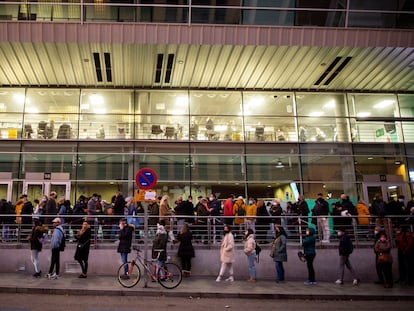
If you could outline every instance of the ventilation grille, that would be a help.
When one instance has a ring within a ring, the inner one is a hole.
[[[103,62],[101,62],[101,54],[99,53],[94,52],[93,55],[94,62],[96,75],[96,78],[98,82],[103,82],[103,71],[105,71],[106,78],[106,82],[112,82],[112,77],[111,58],[111,54],[107,52],[103,53]],[[102,64],[103,63],[105,67],[103,69]]]
[[[334,59],[334,60],[328,67],[315,83],[314,85],[321,85],[321,84],[325,86],[329,85],[342,71],[350,61],[351,61],[352,57],[343,57],[339,56]]]
[[[171,81],[172,72],[173,68],[175,55],[173,54],[168,54],[166,58],[167,60],[165,65],[164,62],[164,58],[165,60],[164,54],[157,54],[157,58],[155,72],[155,77],[154,82],[157,83],[161,83],[162,79],[165,83],[170,83]]]

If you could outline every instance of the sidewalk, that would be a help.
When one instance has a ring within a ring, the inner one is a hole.
[[[115,276],[100,276],[92,275],[85,279],[80,279],[74,274],[63,274],[59,280],[51,280],[44,277],[36,279],[30,275],[20,272],[14,273],[0,273],[0,292],[19,293],[57,294],[72,295],[100,295],[115,296],[130,295],[165,296],[203,298],[233,298],[290,299],[339,300],[414,300],[414,287],[402,287],[397,284],[391,289],[385,289],[381,286],[371,283],[362,283],[358,286],[352,286],[351,282],[343,285],[336,285],[332,282],[324,282],[309,286],[297,281],[286,281],[282,285],[270,280],[260,280],[253,284],[240,279],[231,283],[223,281],[219,283],[215,283],[215,276],[209,277],[201,277],[193,276],[189,278],[184,278],[182,283],[177,288],[170,290],[165,289],[156,283],[148,283],[148,287],[144,289],[144,283],[143,279],[133,289],[123,288],[118,282]]]

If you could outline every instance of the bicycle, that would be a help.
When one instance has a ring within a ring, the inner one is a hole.
[[[136,258],[121,265],[118,270],[118,281],[123,287],[130,288],[138,284],[142,276],[141,267],[142,267],[149,277],[150,280],[158,283],[165,288],[170,289],[176,288],[182,282],[182,269],[176,264],[171,262],[167,262],[162,266],[158,268],[156,264],[158,258],[163,250],[162,249],[156,250],[158,253],[157,259],[148,260],[143,258],[140,253],[142,251],[136,247],[132,247],[136,252]]]

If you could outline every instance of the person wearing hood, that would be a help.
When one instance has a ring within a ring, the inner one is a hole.
[[[256,270],[255,266],[256,254],[255,248],[256,250],[256,245],[255,236],[253,230],[250,228],[246,230],[244,238],[244,252],[246,255],[248,260],[249,272],[249,278],[246,282],[256,282]]]
[[[273,259],[275,263],[275,267],[277,274],[277,278],[276,282],[279,283],[284,282],[284,278],[285,272],[283,262],[287,262],[287,235],[283,227],[275,225],[275,230],[276,236],[273,242],[272,248],[273,254]]]
[[[167,259],[167,246],[168,238],[167,231],[165,228],[165,222],[163,221],[159,221],[161,222],[157,224],[157,229],[155,237],[153,241],[152,250],[152,257],[153,259],[157,259],[156,265],[157,269],[156,274],[157,275],[160,268],[164,266],[165,262]]]
[[[306,260],[308,272],[308,279],[303,283],[306,285],[314,285],[316,284],[315,277],[315,273],[313,265],[314,258],[316,257],[315,242],[316,244],[315,234],[315,230],[312,228],[306,228],[306,237],[303,242],[302,245],[304,249],[304,253]]]
[[[120,219],[119,224],[119,242],[117,250],[118,253],[120,253],[123,264],[128,262],[128,255],[131,251],[131,247],[134,228],[133,224],[128,226],[127,219],[123,218],[124,219]],[[125,274],[120,277],[124,279],[129,279],[128,272],[128,265],[125,265]]]

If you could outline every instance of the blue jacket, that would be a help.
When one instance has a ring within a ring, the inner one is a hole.
[[[51,249],[55,249],[60,247],[61,241],[64,234],[64,230],[62,226],[60,225],[59,225],[55,227],[51,238],[51,243],[50,245]]]
[[[309,230],[309,234],[304,240],[302,244],[304,249],[304,254],[307,255],[312,255],[316,254],[315,246],[316,240],[314,233],[315,235],[315,229],[313,228],[308,228]]]

